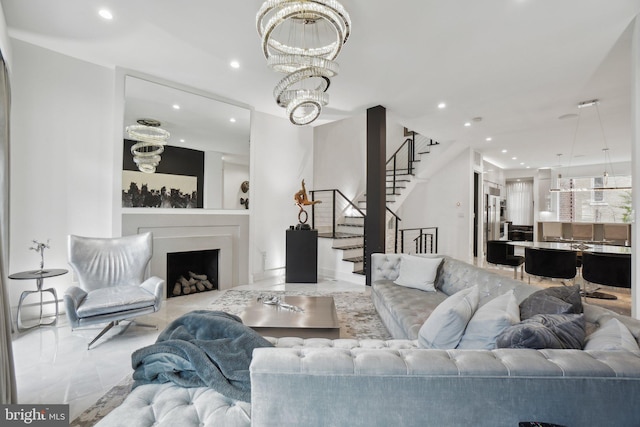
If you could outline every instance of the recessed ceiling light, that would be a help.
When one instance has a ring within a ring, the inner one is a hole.
[[[442,109],[446,108],[446,103],[442,102],[438,104],[438,108],[441,109]]]
[[[521,161],[520,165],[524,165],[526,163],[522,162]]]
[[[180,142],[183,143],[185,142],[185,139],[180,139]]]
[[[507,153],[507,151],[508,150],[504,149],[503,148],[502,153]]]
[[[233,118],[231,118],[228,120],[232,123],[235,123],[236,121],[236,119],[232,117]]]
[[[517,160],[517,157],[513,156],[515,157],[512,157],[512,160]]]
[[[470,127],[471,125],[471,123],[469,122],[465,122],[464,125],[466,127]]]
[[[492,137],[487,137],[486,140],[488,142],[492,141]]]
[[[230,66],[233,68],[238,69],[240,67],[240,63],[236,60],[234,60],[230,62]]]
[[[172,107],[174,108],[172,109],[178,110],[180,109],[180,105],[176,104],[175,103]]]
[[[106,20],[111,20],[113,19],[113,15],[109,10],[105,9],[102,9],[98,12],[101,17]]]

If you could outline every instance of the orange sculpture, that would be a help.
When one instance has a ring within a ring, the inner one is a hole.
[[[308,198],[305,186],[304,178],[301,184],[303,188],[294,194],[294,200],[296,201],[296,205],[300,208],[298,215],[298,219],[301,224],[306,224],[308,218],[308,213],[304,210],[304,206],[314,205],[322,201],[310,201]],[[302,217],[303,212],[304,214],[304,221]]]

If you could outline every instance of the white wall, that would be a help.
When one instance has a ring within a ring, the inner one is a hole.
[[[305,179],[308,190],[314,188],[313,175],[313,130],[310,126],[301,127],[293,125],[286,119],[253,111],[251,123],[251,154],[250,209],[251,213],[250,226],[250,272],[254,280],[284,272],[285,260],[285,243],[286,229],[297,223],[298,209],[295,205],[293,196],[300,188],[301,179]]]
[[[223,209],[246,209],[240,202],[240,198],[248,198],[250,193],[243,193],[241,190],[241,186],[242,182],[250,180],[249,173],[249,167],[245,165],[241,165],[233,163],[224,162],[223,167],[223,176],[224,183],[223,188],[224,194]],[[250,181],[250,188],[252,184]],[[251,208],[251,203],[249,205]]]
[[[315,189],[339,189],[352,200],[365,193],[366,187],[366,113],[357,116],[314,127],[314,149],[313,156]],[[386,156],[388,160],[404,141],[403,126],[396,122],[393,116],[387,115],[387,141]]]
[[[316,190],[339,189],[348,199],[353,200],[365,192],[366,182],[366,114],[361,115],[315,127],[313,137],[313,175],[314,187],[310,186],[307,180],[307,188]]]
[[[389,160],[396,151],[404,142],[408,137],[404,137],[404,126],[400,125],[393,114],[390,114],[387,110],[386,125],[386,160]]]
[[[466,149],[449,163],[446,168],[441,169],[427,181],[418,183],[401,208],[399,214],[402,219],[401,228],[438,227],[438,252],[471,263],[473,255],[473,153],[470,149]]]
[[[50,249],[45,250],[45,266],[52,268],[67,268],[66,241],[68,233],[96,236],[110,236],[112,232],[113,146],[115,138],[113,126],[114,96],[114,71],[49,51],[20,41],[12,40],[13,53],[11,131],[11,184],[10,273],[38,268],[39,258],[37,253],[28,249],[33,239],[44,241],[51,238]],[[25,289],[35,287],[35,283],[10,283],[10,297],[12,306],[16,306],[20,292]],[[71,278],[67,275],[46,280],[46,287],[55,286],[61,297]]]

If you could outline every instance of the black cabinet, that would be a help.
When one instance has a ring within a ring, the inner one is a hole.
[[[317,243],[318,235],[317,230],[294,230],[290,229],[286,231],[286,266],[285,281],[288,283],[317,283]]]

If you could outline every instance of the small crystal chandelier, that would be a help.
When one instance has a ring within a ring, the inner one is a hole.
[[[329,98],[326,92],[330,84],[330,79],[338,73],[339,67],[335,60],[350,35],[351,23],[349,15],[341,4],[335,0],[268,0],[263,3],[256,16],[256,25],[258,33],[262,39],[262,49],[269,67],[276,71],[288,73],[276,86],[273,93],[277,104],[285,109],[290,121],[297,125],[309,124],[318,118],[323,107],[328,104]]]
[[[137,119],[138,125],[133,125],[127,126],[125,130],[130,138],[137,141],[131,148],[131,153],[133,156],[133,160],[137,165],[140,171],[146,173],[154,173],[159,163],[170,133],[164,129],[160,128],[161,124],[159,121],[152,119]]]

